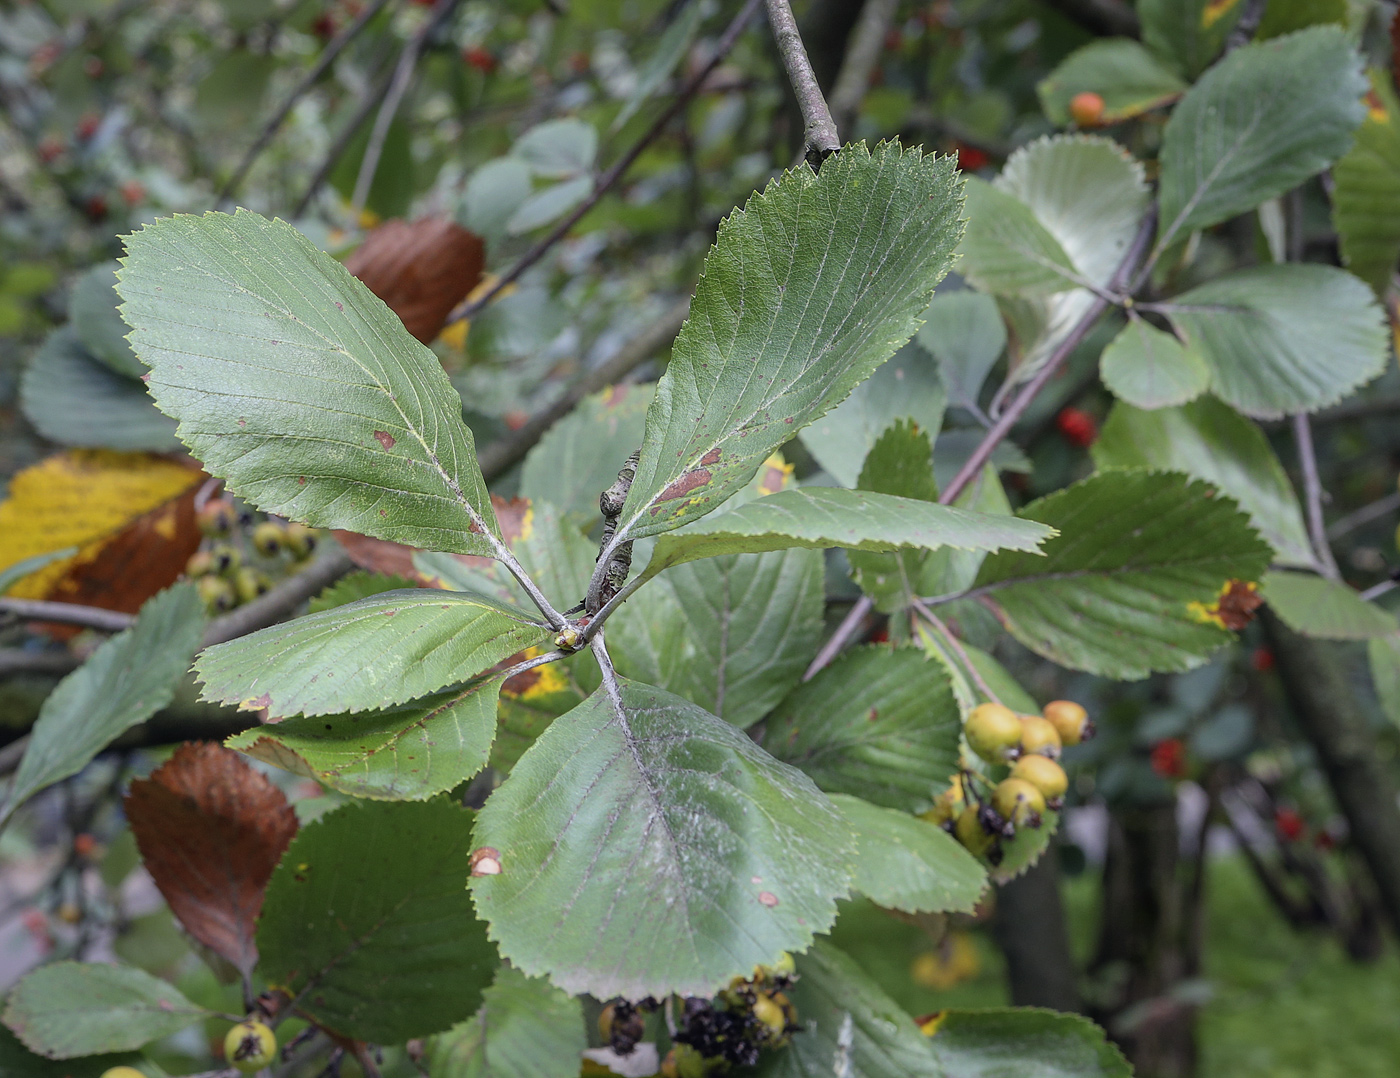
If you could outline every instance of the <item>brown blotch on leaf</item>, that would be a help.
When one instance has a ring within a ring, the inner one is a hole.
[[[214,743],[186,743],[147,779],[134,781],[123,804],[144,863],[172,911],[191,936],[247,973],[257,962],[254,931],[268,880],[298,827],[295,812],[277,787],[234,752]]]
[[[685,473],[666,487],[655,499],[658,503],[681,498],[700,487],[709,483],[713,474],[706,468],[701,467],[689,471]]]
[[[1228,583],[1225,591],[1218,603],[1218,616],[1227,628],[1234,631],[1242,630],[1252,621],[1258,608],[1264,603],[1254,584],[1232,579]]]
[[[492,493],[490,500],[497,519],[501,535],[508,545],[512,545],[523,536],[532,508],[530,498],[514,497],[508,500]]]
[[[499,851],[491,847],[482,847],[472,852],[469,859],[471,875],[475,877],[498,875],[502,872],[502,868]]]
[[[385,431],[375,430],[373,433],[374,438],[378,441],[382,448],[387,451],[393,447],[396,443],[396,439],[391,435]]]
[[[439,335],[452,309],[480,282],[484,265],[484,246],[480,237],[445,218],[424,218],[412,223],[391,219],[372,231],[364,243],[346,260],[345,266],[398,315],[411,335],[426,344]]]
[[[721,454],[719,447],[715,447],[706,453],[701,459],[700,463],[707,466],[715,464],[720,460]]]
[[[758,896],[758,900],[764,907],[773,908],[779,905],[779,899],[773,893],[766,891],[761,891]]]

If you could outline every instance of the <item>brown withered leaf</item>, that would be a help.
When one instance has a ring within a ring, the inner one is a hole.
[[[254,931],[268,880],[298,827],[295,813],[280,790],[233,751],[215,743],[186,743],[146,780],[135,780],[125,799],[125,809],[145,865],[175,916],[194,938],[248,974],[257,962]]]
[[[442,587],[442,582],[418,572],[413,559],[422,549],[337,529],[332,535],[356,566],[374,572],[404,577],[426,587]],[[491,502],[497,517],[501,534],[508,546],[512,547],[529,530],[532,513],[530,499],[516,497],[508,500],[492,493]],[[450,555],[467,565],[487,570],[494,559],[469,555]]]
[[[375,228],[344,265],[399,316],[410,333],[426,345],[440,333],[451,310],[480,282],[484,266],[484,246],[480,237],[445,218],[424,218],[411,223],[392,219]]]
[[[1257,610],[1263,603],[1263,599],[1254,583],[1231,579],[1227,584],[1217,604],[1218,616],[1226,628],[1235,631],[1243,630],[1254,617]]]

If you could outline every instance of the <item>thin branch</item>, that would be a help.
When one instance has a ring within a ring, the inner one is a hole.
[[[328,550],[305,568],[280,582],[266,593],[210,623],[203,637],[205,647],[235,639],[275,623],[355,567],[347,555],[337,548]]]
[[[576,380],[556,401],[542,409],[516,430],[483,448],[478,457],[482,472],[488,480],[498,476],[524,457],[552,426],[575,408],[584,397],[616,383],[675,339],[688,313],[690,300],[688,296],[670,307],[653,323],[627,342],[611,357]]]
[[[1299,413],[1293,416],[1293,429],[1303,478],[1305,507],[1310,539],[1322,574],[1332,580],[1340,580],[1340,574],[1328,542],[1322,507],[1322,490],[1310,424],[1306,413]]]
[[[1384,580],[1359,593],[1359,598],[1369,602],[1399,587],[1400,583],[1394,580]]]
[[[40,676],[65,675],[80,666],[83,658],[70,651],[36,651],[23,648],[0,648],[0,679],[15,675],[31,674]]]
[[[0,614],[10,614],[21,618],[65,624],[116,632],[129,628],[135,619],[133,615],[95,607],[51,601],[8,598],[0,598]]]
[[[387,90],[392,73],[372,89],[366,92],[358,104],[354,113],[337,136],[292,213],[294,219],[303,216],[318,192],[325,183],[361,127]]]
[[[568,657],[573,652],[567,652],[560,650],[555,650],[517,663],[508,668],[497,675],[507,680],[512,677],[540,666],[558,661]]]
[[[401,52],[387,92],[384,97],[364,152],[351,199],[351,218],[358,217],[369,194],[392,122],[415,74],[418,60],[427,41],[456,9],[460,0],[437,0],[429,18]]]
[[[1372,521],[1395,512],[1400,506],[1400,493],[1391,493],[1337,520],[1325,530],[1328,541],[1335,540]]]
[[[782,61],[802,114],[804,125],[804,157],[815,172],[825,158],[840,148],[840,142],[836,124],[813,71],[788,0],[765,0],[770,25]]]
[[[502,291],[517,280],[534,265],[578,223],[622,177],[642,153],[686,106],[732,49],[759,5],[760,0],[747,0],[743,8],[725,30],[708,62],[686,82],[671,104],[613,166],[597,178],[589,196],[528,251],[487,289],[453,313],[449,323],[472,318]]]
[[[845,56],[831,94],[830,109],[839,136],[843,133],[849,142],[860,104],[869,88],[871,74],[884,48],[885,37],[898,8],[898,0],[865,0],[856,24],[851,33]]]
[[[803,681],[808,681],[833,660],[844,648],[873,608],[873,602],[869,596],[862,595],[813,659],[803,676]]]
[[[295,106],[321,78],[340,54],[388,4],[391,0],[373,0],[361,10],[360,14],[326,45],[316,63],[289,93],[267,122],[217,196],[216,206],[228,202],[257,159],[271,142]]]
[[[988,700],[999,704],[1003,702],[985,680],[956,636],[943,620],[938,618],[929,607],[918,598],[914,598],[911,605],[939,634],[955,653],[977,687]]]

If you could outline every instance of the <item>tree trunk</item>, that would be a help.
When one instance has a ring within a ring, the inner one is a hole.
[[[1056,847],[1054,843],[1031,869],[998,888],[994,920],[992,924],[993,934],[1005,957],[1012,1002],[1018,1006],[1035,1006],[1070,1012],[1079,1011],[1081,1006],[1076,973],[1061,898]]]
[[[1367,716],[1346,674],[1343,659],[1334,643],[1307,638],[1288,628],[1266,608],[1260,616],[1277,658],[1277,665],[1295,720],[1314,748],[1338,806],[1349,821],[1350,840],[1368,866],[1387,918],[1396,932],[1400,934],[1400,811],[1395,783],[1376,754],[1376,742],[1368,727]]]

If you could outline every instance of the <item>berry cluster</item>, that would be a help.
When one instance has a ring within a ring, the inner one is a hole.
[[[1047,811],[1059,810],[1068,787],[1067,775],[1057,761],[1064,745],[1075,745],[1094,736],[1094,727],[1083,707],[1070,701],[1054,701],[1046,705],[1040,716],[1020,715],[1000,703],[984,703],[971,710],[964,727],[964,737],[974,753],[996,769],[1000,781],[994,782],[965,769],[923,817],[948,829],[971,852],[994,866],[1002,860],[1001,840],[1013,838],[1020,827],[1039,828]]]
[[[713,999],[685,998],[679,1027],[673,1034],[673,1044],[660,1069],[661,1078],[713,1078],[730,1073],[732,1067],[756,1065],[763,1050],[785,1046],[799,1028],[795,1008],[786,994],[794,979],[794,962],[787,953],[773,966],[757,966],[751,978],[736,978]]]
[[[315,549],[318,532],[304,525],[267,519],[256,520],[251,512],[238,506],[227,496],[204,500],[196,509],[198,525],[205,538],[200,548],[186,563],[186,576],[195,582],[201,597],[210,613],[227,611],[266,592],[273,584],[272,572],[294,571],[306,563]],[[283,555],[290,556],[290,563],[283,560]]]

